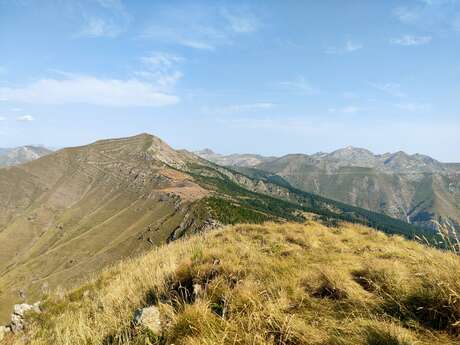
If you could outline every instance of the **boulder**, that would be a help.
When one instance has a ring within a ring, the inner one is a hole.
[[[14,333],[20,332],[24,330],[25,324],[25,320],[24,318],[26,313],[30,311],[37,312],[35,313],[40,313],[40,302],[38,302],[32,305],[31,305],[24,303],[22,304],[18,304],[14,305],[13,313],[11,316],[11,322],[9,326]]]
[[[150,330],[154,334],[158,336],[162,335],[162,328],[159,308],[155,306],[151,306],[145,308],[137,309],[134,314],[133,323],[137,326],[142,326]]]

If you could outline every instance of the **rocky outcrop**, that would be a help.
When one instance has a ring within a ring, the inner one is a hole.
[[[21,332],[25,329],[26,325],[26,321],[25,317],[28,312],[32,312],[39,313],[41,312],[40,306],[40,302],[36,302],[35,304],[31,305],[26,303],[14,305],[13,312],[11,315],[11,319],[10,324],[4,326],[0,326],[0,342],[9,332],[17,333]]]

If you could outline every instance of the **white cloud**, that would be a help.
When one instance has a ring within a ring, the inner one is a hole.
[[[427,44],[431,42],[432,38],[431,36],[421,36],[405,35],[403,36],[398,38],[394,38],[390,40],[391,43],[404,46],[417,46]]]
[[[230,27],[234,32],[239,33],[249,33],[257,31],[259,29],[260,23],[258,19],[252,14],[248,12],[245,13],[241,11],[238,13],[232,13],[227,9],[223,9],[223,17],[227,20]]]
[[[0,116],[0,121],[5,121],[6,119],[6,117]]]
[[[419,0],[414,2],[409,6],[400,6],[395,8],[393,12],[395,17],[404,24],[417,26],[425,31],[444,32],[447,30],[456,30],[456,24],[457,20],[460,15],[460,10],[458,6],[458,0]]]
[[[198,50],[214,50],[220,39],[217,34],[212,34],[213,30],[209,28],[202,28],[182,31],[180,28],[175,29],[156,26],[151,26],[143,35],[143,37],[169,43],[173,43]]]
[[[85,19],[85,23],[81,29],[76,35],[76,37],[107,37],[112,38],[117,36],[124,30],[120,26],[110,20],[105,19],[98,17],[90,17]]]
[[[353,52],[359,50],[363,48],[363,45],[358,43],[355,43],[351,41],[347,41],[345,45],[345,50],[348,52]]]
[[[369,83],[369,85],[378,90],[392,96],[402,98],[407,96],[401,91],[401,87],[400,84],[396,83],[385,83],[381,84],[377,83]]]
[[[352,53],[359,50],[363,48],[363,45],[359,43],[354,42],[350,40],[347,40],[343,46],[331,46],[326,48],[325,52],[326,54],[337,55],[341,55],[349,53]]]
[[[141,61],[145,63],[153,66],[170,67],[177,63],[184,61],[184,58],[181,57],[173,54],[162,52],[153,52],[151,55],[141,58]]]
[[[82,25],[79,31],[73,37],[89,37],[93,38],[104,37],[112,38],[116,37],[126,30],[127,27],[131,20],[131,17],[125,8],[121,0],[96,0],[95,3],[99,5],[96,12],[95,10],[96,15],[89,15],[85,13],[82,13]]]
[[[290,81],[282,81],[275,84],[278,87],[285,90],[289,91],[306,95],[313,95],[318,93],[318,90],[314,88],[311,84],[302,77],[298,77],[297,79]]]
[[[11,108],[11,111],[15,112],[19,112],[22,111],[22,108]]]
[[[91,76],[72,76],[65,79],[42,79],[22,87],[0,87],[0,98],[4,98],[10,101],[38,104],[74,104],[78,103],[114,107],[145,106],[164,106],[177,103],[179,99],[177,96],[161,91],[151,83],[145,82],[135,79],[124,80],[114,79],[101,79]]]
[[[16,120],[20,122],[31,122],[35,120],[31,115],[22,115],[24,116],[17,117]]]
[[[220,46],[232,44],[235,38],[245,34],[249,34],[257,31],[260,27],[260,21],[252,12],[237,7],[227,8],[221,8],[217,6],[202,6],[195,4],[191,4],[187,6],[179,8],[168,7],[164,11],[159,13],[154,25],[148,27],[140,37],[155,40],[170,44],[175,44],[194,49],[201,50],[213,50]]]
[[[401,7],[397,7],[394,11],[394,15],[402,22],[407,24],[416,22],[420,17],[421,15],[420,10],[416,8]]]
[[[164,52],[154,52],[140,59],[143,64],[143,69],[134,72],[135,75],[143,79],[145,79],[156,85],[162,90],[171,90],[179,80],[183,77],[183,73],[178,69],[178,65],[185,61],[184,57]]]

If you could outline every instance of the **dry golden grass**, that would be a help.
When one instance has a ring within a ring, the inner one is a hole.
[[[346,224],[332,230],[313,221],[306,224],[274,224],[233,226],[173,243],[155,250],[140,258],[124,262],[106,271],[85,286],[64,295],[54,294],[45,302],[43,314],[30,316],[30,324],[25,337],[9,338],[10,344],[51,344],[62,345],[85,344],[256,344],[379,345],[458,344],[460,340],[460,258],[452,253],[438,251],[398,237],[390,237],[366,227]],[[131,326],[134,309],[156,303],[161,310],[164,336],[157,338],[144,329]],[[203,290],[197,297],[192,292],[192,284],[200,284]]]

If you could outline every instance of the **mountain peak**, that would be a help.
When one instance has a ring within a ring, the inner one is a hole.
[[[216,153],[212,150],[208,148],[206,148],[195,152],[196,154],[200,156],[202,155],[207,156],[212,155],[216,155]]]

